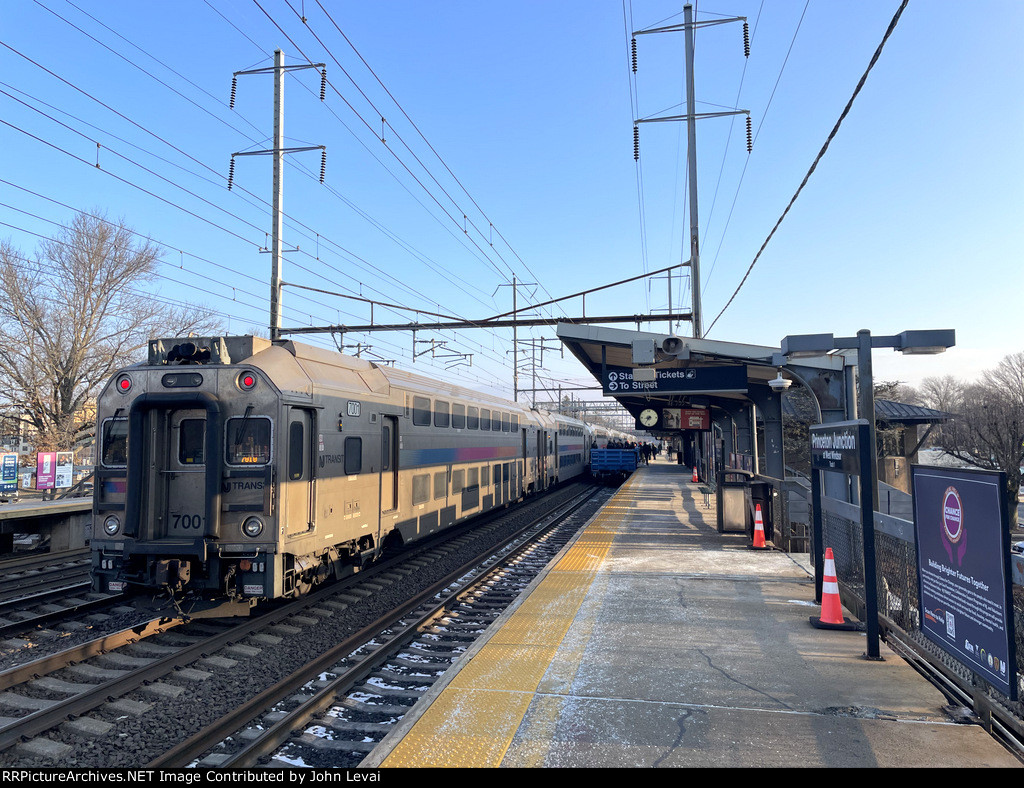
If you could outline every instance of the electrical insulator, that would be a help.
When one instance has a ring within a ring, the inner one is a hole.
[[[237,77],[233,76],[230,94],[229,108],[232,109],[234,108],[236,95],[237,81]]]
[[[743,27],[744,51],[745,57],[749,58],[750,50],[749,25],[747,22],[743,22]]]
[[[233,180],[233,176],[234,172],[235,162],[234,158],[232,158],[230,164],[229,171],[228,186],[228,190],[232,190]]]
[[[634,159],[637,160],[639,159],[639,130],[638,126],[634,125]]]
[[[326,88],[326,70],[324,69],[321,73],[321,78],[320,99],[322,102],[325,100]]]
[[[746,117],[746,126],[747,148],[749,154],[752,150],[752,123],[751,118],[748,114]]]
[[[632,70],[635,74],[637,71],[637,46],[635,37],[631,41],[632,53]]]
[[[326,148],[323,148],[322,151],[321,161],[320,180],[320,184],[323,184],[325,179],[326,159]]]

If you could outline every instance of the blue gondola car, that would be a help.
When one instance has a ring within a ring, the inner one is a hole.
[[[619,483],[635,471],[638,465],[638,450],[630,448],[591,449],[591,473],[594,478],[603,481],[613,483]]]

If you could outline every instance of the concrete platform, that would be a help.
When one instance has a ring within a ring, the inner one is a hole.
[[[688,468],[662,462],[640,468],[521,598],[363,761],[362,767],[1017,767],[1022,763],[978,726],[953,723],[941,710],[947,702],[938,690],[882,644],[883,662],[867,661],[863,633],[816,630],[807,619],[818,614],[808,556],[748,550],[746,536],[716,533],[714,508],[707,509]]]

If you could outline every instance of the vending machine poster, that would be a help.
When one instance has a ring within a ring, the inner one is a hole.
[[[17,490],[18,474],[18,455],[14,453],[5,453],[0,456],[0,492],[4,492],[9,493]]]
[[[1015,657],[1009,555],[1008,515],[1004,499],[1005,475],[1001,473],[935,467],[915,466],[911,472],[918,562],[921,628],[924,635],[1009,697],[1016,699]]]
[[[36,484],[36,490],[49,490],[54,489],[56,477],[56,470],[57,456],[56,452],[38,452],[37,457]]]

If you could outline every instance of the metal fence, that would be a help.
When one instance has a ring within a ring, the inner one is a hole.
[[[879,628],[891,648],[914,661],[921,662],[982,719],[983,723],[1001,726],[1017,738],[1024,738],[1024,703],[1011,700],[979,677],[963,663],[934,644],[923,635],[920,628],[919,583],[913,521],[875,512],[875,554]],[[842,604],[863,622],[866,615],[863,540],[859,506],[822,496],[823,537],[821,549],[832,548]],[[1024,577],[1021,572],[1023,561],[1013,563],[1013,635],[1016,642],[1018,697],[1024,697]]]

